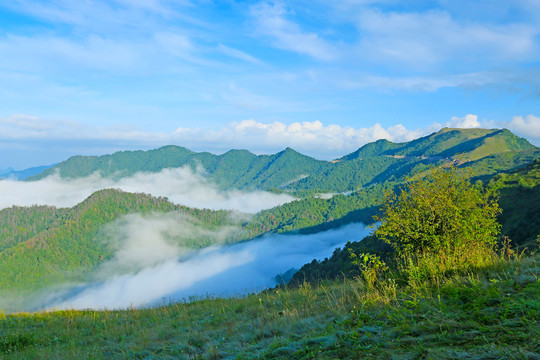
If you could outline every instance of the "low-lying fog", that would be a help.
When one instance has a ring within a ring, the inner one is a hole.
[[[62,178],[58,175],[51,175],[41,180],[35,181],[0,180],[0,209],[15,206],[48,205],[60,207],[71,207],[79,203],[96,191],[107,188],[116,188],[129,192],[138,193],[142,192],[156,196],[168,197],[171,202],[192,207],[214,209],[236,210],[249,213],[255,213],[261,210],[274,207],[295,200],[292,196],[284,194],[275,194],[263,191],[255,191],[247,192],[235,190],[223,191],[204,177],[201,170],[195,171],[188,167],[165,169],[157,173],[138,173],[130,177],[121,178],[117,180],[103,177],[97,173],[84,178],[68,179]]]
[[[116,262],[125,260],[115,258],[108,264],[104,264],[104,269],[110,269],[106,279],[98,282],[78,285],[64,291],[52,295],[44,306],[53,308],[98,309],[106,308],[111,309],[143,306],[166,302],[187,300],[194,297],[217,296],[240,296],[278,285],[274,277],[292,268],[298,268],[315,258],[320,259],[331,256],[335,248],[343,246],[347,241],[359,241],[370,232],[363,224],[352,224],[341,228],[310,235],[274,235],[255,240],[231,245],[215,246],[187,253],[181,249],[171,248],[171,244],[164,246],[163,239],[158,236],[153,238],[156,242],[153,253],[147,253],[149,257],[160,258],[159,262],[131,273],[115,274]],[[121,252],[124,257],[136,262],[142,253],[137,247],[138,242],[127,241]],[[149,240],[145,246],[150,246],[154,240]]]

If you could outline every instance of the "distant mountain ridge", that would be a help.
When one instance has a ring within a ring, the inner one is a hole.
[[[57,164],[52,164],[54,165],[50,165],[38,166],[29,168],[22,170],[17,170],[10,168],[4,170],[0,172],[0,179],[8,179],[23,180],[32,176],[38,175],[47,169],[56,165]]]
[[[231,150],[221,155],[216,155],[206,152],[194,152],[183,147],[171,145],[148,151],[124,151],[102,156],[74,156],[28,179],[37,180],[58,172],[63,177],[83,177],[98,172],[105,177],[124,177],[140,172],[158,172],[163,169],[186,166],[204,170],[205,175],[223,189],[276,189],[300,192],[344,192],[387,181],[400,181],[405,177],[439,162],[452,162],[461,167],[472,169],[476,177],[489,176],[501,171],[508,171],[540,158],[540,149],[505,129],[457,129],[445,128],[432,134],[405,143],[394,143],[387,140],[380,140],[364,145],[356,151],[333,161],[322,161],[302,154],[290,148],[272,155],[256,155],[246,150]]]

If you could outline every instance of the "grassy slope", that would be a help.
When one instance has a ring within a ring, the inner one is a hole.
[[[451,359],[537,359],[540,355],[540,305],[539,256],[513,261],[502,266],[466,276],[447,278],[444,284],[431,287],[420,293],[400,287],[395,294],[370,291],[358,281],[332,282],[313,288],[306,283],[297,289],[280,289],[238,299],[210,299],[140,310],[106,311],[67,311],[4,315],[0,324],[0,354],[6,359],[214,359],[352,359],[364,358],[385,359],[411,359],[428,358]]]

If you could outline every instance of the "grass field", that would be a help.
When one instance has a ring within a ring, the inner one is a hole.
[[[0,315],[0,357],[7,359],[341,359],[375,358],[382,359],[540,359],[540,256],[534,255],[512,260],[478,272],[447,277],[443,283],[419,289],[386,281],[382,286],[370,287],[360,280],[347,280],[323,283],[312,287],[308,282],[295,289],[276,289],[238,299],[206,299],[146,309],[131,309],[119,311],[78,311],[72,310],[8,314]]]

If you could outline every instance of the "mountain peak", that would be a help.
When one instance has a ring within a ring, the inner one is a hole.
[[[370,157],[383,155],[389,150],[395,149],[401,145],[390,141],[386,139],[380,139],[374,142],[366,144],[358,149],[358,150],[339,159],[340,160],[352,160],[360,158]]]

